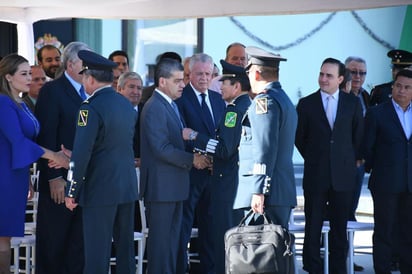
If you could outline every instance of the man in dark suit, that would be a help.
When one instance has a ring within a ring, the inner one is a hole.
[[[83,208],[83,227],[85,258],[85,265],[83,273],[108,273],[109,269],[112,239],[116,248],[116,269],[118,273],[135,274],[136,268],[134,246],[134,205],[137,198],[137,184],[132,147],[134,131],[136,120],[136,113],[128,100],[114,90],[111,86],[113,79],[113,70],[117,64],[91,51],[82,50],[77,54],[83,63],[82,80],[86,92],[91,96],[83,102],[79,110],[75,137],[68,176],[68,184],[65,200],[66,207],[71,210],[75,209],[78,205]]]
[[[49,169],[46,161],[40,161],[39,166],[40,171],[38,215],[36,231],[36,274],[52,274],[59,273],[68,274],[83,273],[83,261],[84,263],[81,208],[70,212],[64,205],[64,190],[66,183],[65,179],[67,171],[63,169]],[[81,76],[82,62],[77,56],[78,50],[89,49],[86,44],[79,42],[73,42],[65,46],[63,64],[65,70],[64,74],[56,80],[46,83],[41,90],[36,105],[35,114],[42,126],[38,138],[38,143],[43,146],[54,151],[60,150],[62,144],[69,149],[73,149],[73,144],[79,107],[86,96],[81,84]],[[78,262],[73,265],[73,261]]]
[[[399,71],[408,67],[412,65],[412,53],[408,51],[399,49],[395,49],[388,52],[387,55],[391,59],[392,69],[392,79],[394,79],[396,75]],[[392,90],[393,80],[390,82],[378,85],[373,88],[371,92],[370,101],[370,105],[377,105],[391,99],[392,95]]]
[[[412,131],[411,127],[412,115],[411,103],[412,97],[412,70],[405,69],[400,71],[395,77],[392,92],[392,99],[385,102],[369,110],[366,115],[364,144],[365,144],[365,170],[371,173],[369,184],[374,204],[374,214],[373,257],[375,274],[390,274],[392,256],[394,245],[394,231],[398,231],[399,243],[399,266],[401,273],[412,273],[412,236],[410,232],[412,225],[412,163],[410,159],[412,154],[411,139]]]
[[[183,130],[183,136],[185,140],[194,141],[194,146],[213,156],[213,179],[211,185],[211,196],[213,216],[213,220],[212,233],[214,242],[216,273],[225,273],[225,255],[224,236],[226,231],[236,225],[233,206],[238,182],[239,157],[238,153],[238,149],[241,136],[242,124],[242,120],[251,102],[249,95],[250,87],[249,80],[243,67],[235,66],[221,60],[223,71],[221,88],[222,92],[222,97],[228,104],[226,108],[224,118],[220,122],[216,134],[216,139],[212,139],[207,135],[203,134],[199,134],[191,129],[187,128]]]
[[[190,83],[184,88],[182,96],[176,102],[185,121],[187,127],[213,138],[215,137],[215,131],[221,119],[226,106],[219,93],[208,89],[212,75],[214,63],[211,57],[206,54],[200,53],[192,56],[189,63],[190,75]],[[192,168],[190,175],[190,193],[188,198],[184,203],[182,231],[178,263],[178,273],[185,273],[187,265],[187,244],[189,242],[196,209],[197,222],[199,230],[199,251],[201,271],[205,273],[214,273],[214,267],[213,256],[214,258],[211,230],[213,213],[210,207],[211,180],[212,178],[210,169],[197,170]],[[191,151],[192,147],[187,149]]]
[[[234,204],[234,208],[241,212],[250,208],[256,213],[266,213],[273,222],[287,228],[291,210],[296,204],[296,190],[292,159],[294,146],[294,135],[296,130],[297,120],[296,111],[291,101],[281,86],[279,80],[279,63],[287,59],[256,47],[246,47],[246,53],[250,57],[246,69],[250,81],[252,102],[242,122],[242,133],[239,150],[239,183]]]
[[[146,104],[142,112],[141,151],[142,163],[141,167],[140,198],[144,198],[146,205],[149,229],[149,233],[147,245],[148,263],[148,274],[171,273],[181,273],[176,271],[176,265],[183,214],[183,201],[187,199],[189,194],[189,172],[192,166],[203,169],[208,164],[206,157],[185,151],[185,144],[181,134],[184,123],[173,100],[180,98],[184,86],[183,81],[183,66],[177,61],[170,59],[164,59],[156,66],[155,81],[157,88]]]
[[[346,273],[347,238],[346,229],[353,193],[355,187],[356,167],[360,164],[362,159],[359,148],[363,132],[363,120],[361,104],[357,98],[350,94],[345,93],[339,90],[339,85],[344,78],[345,67],[340,61],[332,58],[328,58],[323,61],[318,79],[320,90],[300,100],[297,107],[298,115],[298,124],[296,133],[295,144],[304,160],[304,169],[303,186],[305,202],[305,234],[303,252],[303,268],[310,273],[322,273],[322,265],[320,255],[320,240],[326,205],[328,205],[330,225],[330,273]]]

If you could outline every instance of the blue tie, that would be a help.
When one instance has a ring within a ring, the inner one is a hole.
[[[214,122],[209,108],[206,103],[205,96],[206,98],[206,94],[202,93],[200,95],[202,100],[201,101],[201,107],[203,115],[207,122],[209,129],[212,133],[214,130]]]
[[[172,106],[172,107],[176,114],[179,120],[181,127],[182,128],[183,128],[183,124],[180,116],[180,112],[179,112],[177,104],[176,104],[173,100],[171,104]]]
[[[81,96],[82,100],[86,100],[87,98],[86,94],[84,90],[84,88],[82,85],[81,88],[79,90],[80,98]]]

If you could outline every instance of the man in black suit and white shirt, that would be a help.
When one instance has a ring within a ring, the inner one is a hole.
[[[83,273],[83,267],[84,257],[83,252],[82,217],[80,207],[72,211],[67,210],[64,204],[64,200],[67,170],[63,169],[49,169],[46,161],[41,161],[39,167],[40,171],[38,215],[36,231],[36,274],[54,274],[58,273],[69,274]],[[86,95],[81,83],[83,78],[79,73],[82,69],[82,62],[77,55],[80,50],[89,50],[88,46],[81,42],[72,42],[66,46],[63,55],[63,65],[65,69],[63,75],[55,80],[46,83],[41,90],[36,105],[35,114],[42,126],[38,138],[38,143],[44,147],[57,152],[62,144],[72,151],[79,108]]]
[[[322,273],[322,265],[320,255],[320,237],[327,203],[330,215],[330,273],[346,273],[346,258],[348,244],[346,234],[346,229],[351,202],[355,185],[356,167],[360,164],[362,156],[358,153],[363,131],[363,123],[362,110],[359,100],[355,97],[339,90],[339,85],[344,78],[345,67],[340,61],[332,58],[326,58],[322,64],[318,80],[320,89],[314,93],[300,100],[297,107],[298,117],[298,124],[296,134],[295,144],[304,159],[304,171],[303,184],[305,203],[305,217],[306,221],[303,254],[304,269],[310,273]]]

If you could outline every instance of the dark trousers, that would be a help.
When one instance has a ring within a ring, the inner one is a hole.
[[[35,270],[36,274],[82,274],[84,265],[83,229],[82,224],[82,209],[78,206],[73,212],[66,208],[64,204],[56,204],[50,197],[50,193],[47,188],[40,192],[39,199],[36,232],[36,259]]]
[[[412,273],[412,235],[411,231],[412,223],[412,193],[387,193],[371,191],[374,204],[374,224],[375,222],[373,238],[373,256],[374,268],[376,273],[390,273],[391,264],[393,249],[393,238],[394,232],[398,228],[400,241],[399,242],[399,260],[401,273]]]
[[[134,274],[136,270],[135,254],[134,247],[134,212],[135,202],[121,204],[104,206],[83,207],[83,222],[85,253],[85,262],[84,273],[93,274],[108,273],[109,269],[109,264],[111,253],[112,239],[116,250],[116,273]]]
[[[188,199],[183,202],[183,217],[179,251],[178,255],[177,274],[186,273],[188,264],[187,257],[187,246],[190,239],[191,232],[195,216],[197,217],[197,221],[199,234],[198,245],[199,249],[200,267],[201,273],[209,274],[214,273],[214,254],[212,230],[213,222],[213,214],[211,206],[211,175],[204,175],[208,177],[198,178],[193,178],[191,175],[190,191]]]
[[[356,212],[358,205],[361,193],[361,191],[363,183],[365,171],[364,164],[363,164],[358,167],[357,166],[356,180],[355,189],[353,194],[352,203],[352,207],[349,214],[349,220],[352,221],[356,221]]]
[[[212,204],[213,212],[213,221],[212,232],[214,243],[215,273],[225,273],[225,253],[224,236],[227,230],[237,225],[239,223],[235,223],[234,218],[233,202],[227,201],[213,200]]]
[[[176,273],[177,255],[179,247],[179,243],[182,219],[183,202],[179,201],[180,202],[148,202],[146,205],[146,211],[148,219],[149,232],[147,244],[147,255],[148,259],[147,274],[172,274]]]
[[[303,251],[303,266],[306,271],[316,273],[323,273],[323,266],[320,254],[321,242],[321,232],[324,220],[326,207],[328,205],[330,226],[329,238],[330,248],[329,258],[330,264],[330,273],[346,273],[346,261],[348,245],[347,236],[347,228],[348,214],[351,204],[353,192],[338,192],[331,190],[320,192],[312,192],[304,191],[305,205],[305,231]]]

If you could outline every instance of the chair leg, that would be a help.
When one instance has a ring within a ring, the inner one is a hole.
[[[0,274],[10,274],[10,270],[11,254],[11,250],[6,250],[8,251],[0,251]],[[17,264],[18,266],[18,263]]]
[[[143,239],[138,241],[138,263],[137,265],[136,274],[142,274],[143,272],[143,258],[144,254]]]

